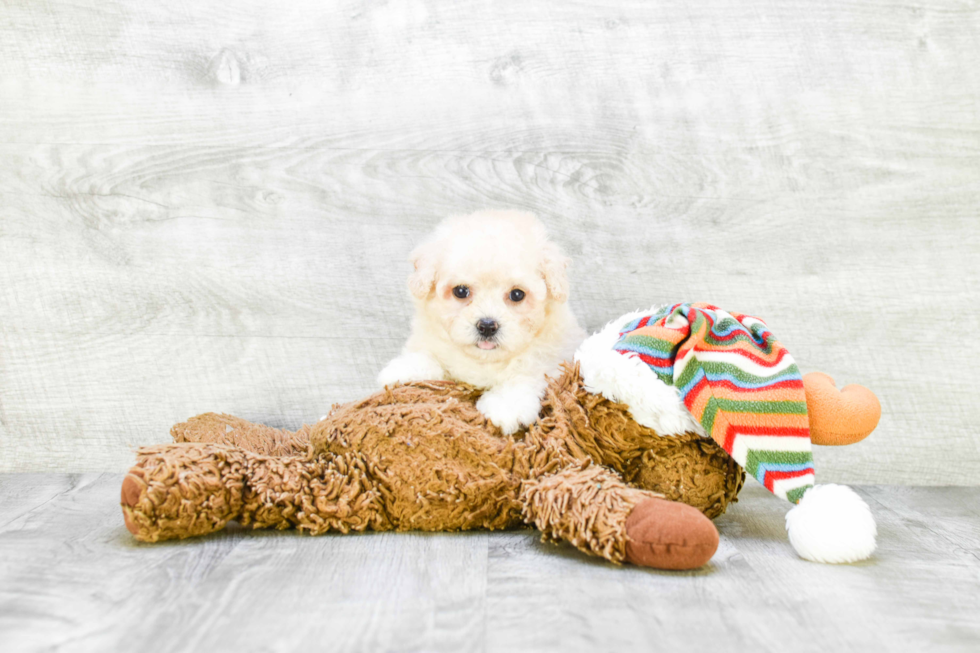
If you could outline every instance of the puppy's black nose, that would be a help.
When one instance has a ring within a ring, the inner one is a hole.
[[[477,322],[476,327],[480,335],[485,338],[490,338],[498,331],[499,327],[498,323],[494,320],[489,318],[482,318]]]

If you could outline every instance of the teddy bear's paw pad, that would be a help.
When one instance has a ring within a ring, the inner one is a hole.
[[[697,509],[682,503],[653,498],[644,500],[634,507],[626,521],[627,542],[625,560],[636,565],[668,570],[686,570],[698,568],[709,561],[717,549],[719,542],[719,536],[714,524]]]
[[[137,505],[146,486],[145,483],[131,474],[127,474],[123,481],[121,489],[121,503],[123,507],[123,515],[126,528],[134,535],[139,535],[139,528],[136,524],[133,518],[131,509]]]

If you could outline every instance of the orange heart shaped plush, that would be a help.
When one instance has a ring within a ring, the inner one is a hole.
[[[838,391],[832,376],[819,372],[813,372],[803,376],[812,443],[820,445],[845,445],[854,443],[864,439],[877,427],[881,414],[881,406],[875,394],[864,386],[851,384]]]

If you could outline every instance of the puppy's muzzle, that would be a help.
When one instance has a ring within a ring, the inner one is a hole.
[[[476,329],[480,336],[485,339],[489,339],[495,335],[499,329],[499,325],[495,320],[488,318],[481,318],[476,324]]]

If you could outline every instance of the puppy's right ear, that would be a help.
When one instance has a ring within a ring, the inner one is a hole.
[[[410,275],[408,281],[409,290],[413,296],[419,299],[425,299],[432,290],[435,283],[436,270],[431,248],[422,244],[411,253],[409,260],[413,267],[413,271]]]

